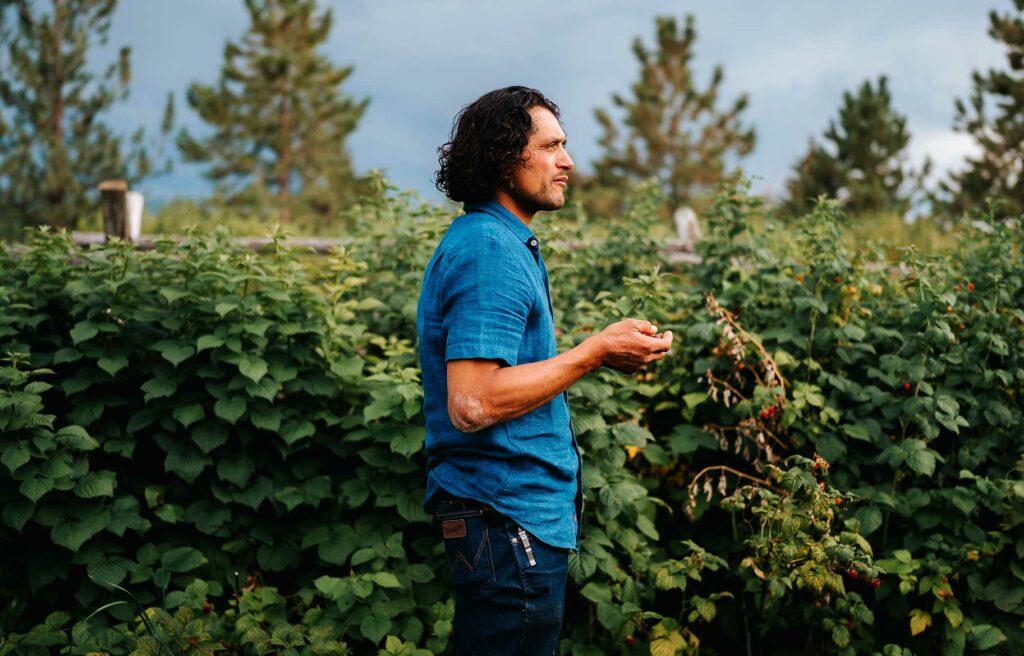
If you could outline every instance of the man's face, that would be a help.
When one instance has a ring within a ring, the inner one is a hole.
[[[512,172],[514,187],[508,193],[522,209],[530,214],[540,211],[553,211],[561,208],[565,203],[564,192],[568,182],[568,172],[575,166],[566,149],[566,136],[553,113],[544,107],[536,106],[529,110],[532,120],[532,130],[528,142],[521,155],[521,161]]]

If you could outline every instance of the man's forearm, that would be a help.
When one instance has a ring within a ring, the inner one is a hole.
[[[475,432],[496,424],[522,416],[550,401],[588,373],[600,367],[603,361],[601,352],[594,338],[589,338],[577,346],[547,360],[521,365],[502,367],[493,362],[481,361],[456,361],[448,363],[449,401],[449,416],[457,429],[464,432]]]

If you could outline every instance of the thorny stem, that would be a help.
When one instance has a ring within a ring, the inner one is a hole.
[[[717,431],[724,432],[732,431],[737,432],[741,432],[741,426],[726,426],[712,423],[708,423],[704,424],[704,428],[710,428]],[[779,439],[775,434],[767,430],[760,431],[769,437],[779,446],[784,449],[789,447]]]
[[[715,470],[723,471],[759,484],[767,487],[771,487],[769,481],[760,479],[725,465],[715,465],[706,467],[696,474],[691,482],[691,486],[695,485],[698,479],[710,471]]]
[[[760,342],[738,324],[732,313],[718,305],[713,293],[709,292],[707,296],[707,301],[712,313],[724,321],[748,343],[753,345],[762,356],[762,361],[770,364],[770,369],[782,390],[781,395],[784,399],[786,386],[785,381],[773,359]],[[775,385],[768,385],[756,371],[752,371],[759,384],[770,387]]]

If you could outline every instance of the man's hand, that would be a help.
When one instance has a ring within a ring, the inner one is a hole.
[[[651,362],[664,358],[671,348],[673,336],[670,330],[658,335],[656,326],[645,320],[627,319],[610,325],[592,339],[597,341],[603,353],[602,365],[626,373],[635,373]]]
[[[674,340],[670,331],[657,335],[657,328],[649,322],[629,319],[613,324],[598,334],[588,338],[572,349],[547,360],[514,366],[502,366],[498,361],[469,359],[448,361],[447,366],[448,404],[449,417],[457,430],[469,433],[524,415],[557,396],[586,374],[602,366],[607,366],[623,372],[632,373],[666,356]]]

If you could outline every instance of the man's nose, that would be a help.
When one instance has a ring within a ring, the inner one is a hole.
[[[573,160],[567,151],[563,149],[562,153],[562,157],[558,163],[559,168],[561,168],[567,171],[574,168],[574,164]]]

